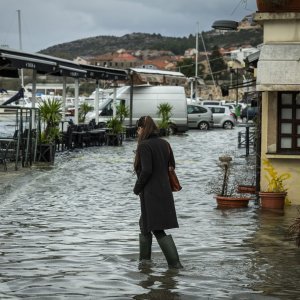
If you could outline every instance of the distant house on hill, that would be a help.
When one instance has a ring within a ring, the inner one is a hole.
[[[242,64],[243,64],[246,57],[253,53],[257,52],[259,50],[256,48],[252,47],[250,48],[240,48],[236,50],[232,50],[230,53],[230,59],[233,61],[237,61]]]
[[[75,63],[82,64],[90,64],[90,60],[93,58],[89,56],[79,56],[73,60]]]
[[[138,66],[141,68],[151,69],[164,70],[174,70],[176,66],[176,62],[173,62],[165,58],[163,58],[157,59],[159,58],[152,60],[144,60],[142,65]]]
[[[186,50],[185,49],[184,56],[184,57],[189,58],[190,58],[196,55],[197,51],[198,50],[194,48],[190,48]]]
[[[142,50],[132,51],[123,49],[119,49],[118,51],[101,55],[96,56],[84,61],[81,57],[76,58],[76,61],[81,63],[95,65],[103,67],[117,68],[120,69],[136,68],[136,67],[148,69],[169,70],[173,70],[176,68],[176,64],[179,58],[170,51],[146,50]]]
[[[245,16],[241,22],[239,22],[239,27],[237,28],[242,29],[259,28],[261,28],[262,27],[258,24],[254,22],[254,14],[250,14],[250,15]]]
[[[140,59],[132,55],[127,52],[122,51],[118,51],[113,53],[108,53],[101,55],[93,57],[94,58],[90,60],[90,64],[99,66],[103,67],[107,67],[123,69],[131,68],[141,64],[141,63]]]

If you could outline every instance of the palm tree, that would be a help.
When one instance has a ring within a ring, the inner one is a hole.
[[[93,107],[87,103],[86,104],[85,102],[80,105],[79,116],[79,122],[84,124],[85,120],[87,113],[93,111]]]
[[[50,98],[44,101],[43,101],[39,107],[41,120],[45,122],[46,124],[45,130],[42,134],[42,142],[47,143],[53,143],[59,136],[59,123],[62,117],[61,114],[61,110],[62,104],[60,100],[54,99],[50,99]]]

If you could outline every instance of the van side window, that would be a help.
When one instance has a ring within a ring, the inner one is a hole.
[[[104,107],[100,115],[103,116],[111,116],[113,115],[112,102],[110,102],[110,104],[109,102],[105,108]]]

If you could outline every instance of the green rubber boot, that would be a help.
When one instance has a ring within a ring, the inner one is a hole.
[[[150,260],[151,258],[152,237],[152,234],[145,235],[141,234],[139,234],[139,241],[140,253],[139,260]]]
[[[167,235],[162,238],[158,239],[158,243],[161,249],[165,256],[168,263],[169,268],[174,268],[178,269],[183,268],[183,267],[180,262],[177,250],[175,244],[171,235]]]

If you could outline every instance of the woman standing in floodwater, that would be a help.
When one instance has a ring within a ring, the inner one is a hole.
[[[166,235],[164,230],[179,227],[178,225],[173,195],[169,182],[168,175],[168,169],[169,163],[175,167],[175,162],[172,150],[169,143],[159,137],[157,125],[150,116],[143,116],[138,121],[137,126],[138,142],[134,165],[134,169],[137,175],[137,180],[134,187],[134,193],[140,197],[141,208],[140,227],[141,232],[139,236],[140,252],[140,260],[151,260],[152,233],[156,238],[158,243],[167,260],[169,267],[174,268],[182,268],[175,244],[171,235]]]

